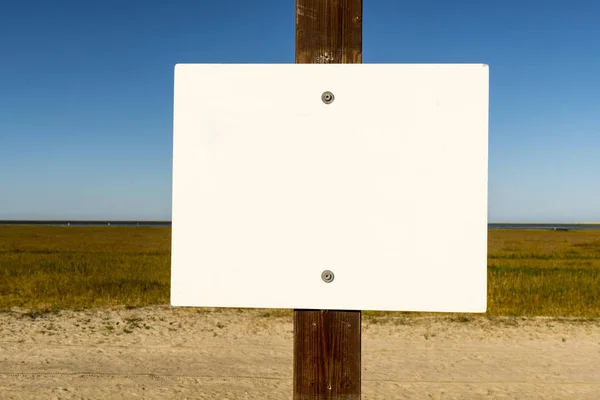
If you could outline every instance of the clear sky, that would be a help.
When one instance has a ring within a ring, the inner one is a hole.
[[[171,219],[173,67],[177,63],[294,63],[295,0],[165,1],[140,0],[60,1],[7,0],[0,2],[0,219]],[[492,0],[480,1],[452,0],[363,0],[363,63],[486,63],[490,65],[489,222],[559,222],[600,221],[600,2],[591,0]]]

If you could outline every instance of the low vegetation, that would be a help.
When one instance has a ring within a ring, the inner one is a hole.
[[[493,315],[539,315],[589,317],[600,317],[600,231],[592,230],[554,231],[538,230],[490,230],[488,253],[488,308]]]
[[[170,279],[170,227],[96,227],[0,226],[0,309],[7,310],[18,308],[38,312],[64,308],[75,309],[114,306],[134,307],[157,304],[168,304]],[[489,230],[488,268],[488,315],[521,316],[540,315],[570,317],[600,317],[600,231],[592,230],[566,231],[517,230]],[[266,310],[265,315],[270,315],[274,310]],[[367,318],[376,314],[365,312]]]
[[[73,309],[124,305],[130,307],[168,303],[170,279],[170,229],[162,227],[100,227],[0,226],[0,309],[8,309],[16,307],[33,310],[48,310],[62,308]]]

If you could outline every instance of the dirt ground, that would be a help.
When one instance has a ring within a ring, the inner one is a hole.
[[[0,314],[0,399],[292,399],[292,319],[266,316],[260,311],[212,311],[163,307],[150,308],[121,310],[66,311],[38,316],[14,312]],[[600,321],[560,320],[549,318],[484,318],[466,319],[435,317],[400,317],[383,320],[364,320],[362,337],[363,399],[600,399]]]

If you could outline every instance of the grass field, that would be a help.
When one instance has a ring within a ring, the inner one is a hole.
[[[158,227],[88,227],[0,226],[0,310],[19,308],[39,312],[63,308],[75,309],[112,306],[138,306],[168,303],[170,278],[170,228]],[[490,230],[488,257],[488,315],[528,316],[535,315],[600,318],[600,231],[592,230],[568,231],[513,230]]]

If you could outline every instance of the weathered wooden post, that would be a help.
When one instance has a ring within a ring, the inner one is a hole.
[[[294,310],[294,400],[343,399],[353,400],[361,398],[361,311],[311,310]],[[362,63],[362,0],[296,0],[296,63]]]

